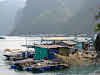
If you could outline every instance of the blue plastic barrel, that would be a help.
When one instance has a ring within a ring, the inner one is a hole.
[[[53,54],[49,54],[48,57],[48,59],[55,59],[57,57]]]
[[[22,57],[25,58],[25,52],[22,52]]]
[[[13,61],[16,61],[16,58],[13,58]]]
[[[27,52],[27,56],[30,57],[31,56],[31,52]]]
[[[10,68],[11,69],[15,69],[16,66],[15,65],[11,65]]]
[[[50,67],[48,66],[46,67],[44,67],[45,72],[46,71],[50,71]]]
[[[37,71],[40,72],[44,72],[46,70],[43,68],[41,68]]]
[[[27,67],[28,72],[29,71],[32,71],[32,67],[30,66],[31,67]]]

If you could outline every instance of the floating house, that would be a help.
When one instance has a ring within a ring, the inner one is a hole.
[[[73,51],[76,46],[76,42],[69,40],[67,41],[61,41],[55,44],[57,44],[65,47],[61,48],[59,48],[59,54],[64,56],[69,55],[72,51],[72,49]]]
[[[36,45],[34,46],[35,52],[35,54],[34,59],[38,60],[45,59],[53,59],[57,57],[53,54],[55,53],[59,53],[59,48],[64,48],[64,46],[56,45]]]
[[[79,50],[84,50],[82,49],[87,50],[88,48],[88,43],[87,43],[89,38],[85,37],[77,37],[74,41],[77,43],[76,46],[78,49]]]

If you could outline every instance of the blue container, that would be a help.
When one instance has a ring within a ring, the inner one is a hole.
[[[13,61],[16,61],[16,58],[13,58]]]
[[[46,67],[44,67],[45,72],[46,71],[50,71],[50,67],[48,66]]]
[[[25,58],[25,52],[22,52],[22,57]]]
[[[55,59],[57,57],[53,54],[49,54],[48,57],[48,59]]]
[[[11,69],[15,69],[17,67],[15,65],[11,65],[10,68]]]
[[[55,59],[57,57],[53,54],[55,53],[59,53],[60,52],[56,49],[48,49],[48,59]]]
[[[27,56],[30,57],[31,56],[31,52],[27,52]]]
[[[32,71],[32,67],[30,66],[29,68],[28,66],[26,70],[28,71]]]
[[[38,72],[44,72],[46,70],[44,68],[40,68],[39,70],[38,68]]]

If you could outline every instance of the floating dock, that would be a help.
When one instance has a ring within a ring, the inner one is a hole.
[[[19,70],[22,71],[28,71],[35,72],[39,73],[49,71],[54,71],[68,68],[68,65],[66,64],[62,64],[62,63],[49,60],[45,60],[39,61],[31,59],[24,59],[26,60],[16,61],[17,62],[12,62],[12,64],[10,68],[13,69]]]

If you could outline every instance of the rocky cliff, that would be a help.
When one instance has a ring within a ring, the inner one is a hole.
[[[27,0],[26,5],[23,9],[19,10],[19,12],[17,14],[15,24],[16,26],[14,30],[10,35],[18,35],[23,33],[24,34],[28,34],[30,32],[33,34],[42,33],[46,33],[50,34],[55,33],[66,33],[83,32],[93,32],[93,26],[95,21],[96,9],[100,3],[100,1],[98,0],[78,0],[75,2],[72,0],[68,1],[70,0],[68,0],[65,1],[60,4],[58,4],[60,3],[56,1],[58,0]],[[70,5],[68,4],[70,3]]]

